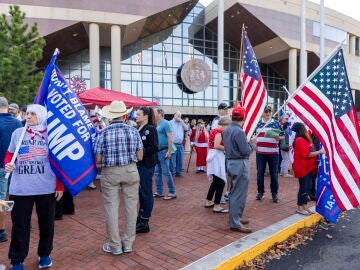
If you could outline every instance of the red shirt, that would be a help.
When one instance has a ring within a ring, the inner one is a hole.
[[[222,135],[222,133],[223,131],[219,129],[216,128],[212,130],[209,135],[209,149],[215,149],[215,148],[214,144],[216,135],[218,134]],[[223,145],[223,140],[221,140],[220,145]]]
[[[312,143],[308,142],[305,138],[299,137],[295,139],[294,146],[294,161],[292,165],[295,177],[298,178],[306,176],[307,174],[317,168],[316,161],[316,157],[312,157],[310,158],[308,157],[312,149],[315,149]]]

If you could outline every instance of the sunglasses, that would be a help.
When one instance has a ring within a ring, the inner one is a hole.
[[[265,113],[267,113],[271,112],[271,110],[264,110]]]

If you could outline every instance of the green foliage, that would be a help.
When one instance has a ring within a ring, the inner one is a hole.
[[[25,18],[26,14],[20,10],[19,6],[10,6],[9,14],[1,14],[0,21],[0,96],[4,96],[8,99],[10,103],[14,102],[20,105],[25,105],[33,101],[42,79],[43,73],[37,71],[36,63],[42,59],[43,49],[45,45],[45,40],[39,36],[38,28],[36,23],[30,26],[25,22]]]

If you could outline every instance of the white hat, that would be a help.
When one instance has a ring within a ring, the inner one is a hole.
[[[46,127],[47,115],[47,110],[44,106],[37,104],[31,104],[27,106],[27,112],[35,112],[38,120],[38,124]]]
[[[106,106],[103,107],[102,111],[102,115],[107,118],[110,119],[116,118],[129,114],[132,110],[132,106],[130,109],[126,109],[126,106],[123,101],[113,100],[110,105]]]

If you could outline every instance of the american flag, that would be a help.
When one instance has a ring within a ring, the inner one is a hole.
[[[42,147],[38,147],[30,145],[25,145],[27,146],[23,146],[19,149],[18,156],[18,160],[21,161],[25,161],[33,159],[34,157],[43,156],[47,156],[48,154],[47,150]]]
[[[360,200],[360,145],[359,141],[360,131],[352,97],[349,81],[347,75],[342,49],[338,48],[333,54],[329,55],[326,60],[295,92],[292,99],[288,102],[288,106],[294,111],[296,115],[302,119],[317,136],[324,147],[329,161],[330,169],[331,188],[337,202],[342,210],[348,210],[359,206]]]
[[[243,53],[242,74],[241,78],[242,82],[242,105],[246,110],[246,116],[243,127],[245,133],[248,139],[251,137],[260,118],[262,114],[267,101],[267,93],[260,71],[256,57],[252,47],[249,40],[246,32],[244,32],[243,45]]]

